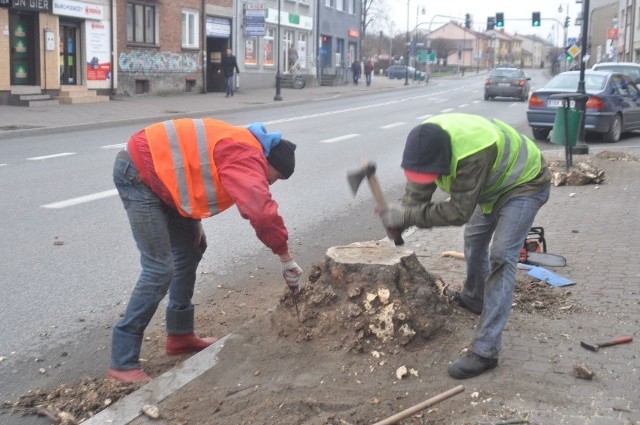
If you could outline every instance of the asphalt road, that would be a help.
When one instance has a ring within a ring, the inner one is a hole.
[[[0,282],[3,292],[0,314],[0,400],[13,400],[27,390],[77,378],[81,375],[100,376],[108,365],[110,328],[120,315],[139,271],[138,257],[125,214],[110,177],[114,156],[131,134],[144,124],[30,137],[2,141],[2,162],[13,166],[0,168],[3,191],[0,204],[3,214],[0,226],[5,241],[0,247]],[[527,103],[510,100],[483,101],[482,76],[474,76],[461,80],[440,80],[421,89],[379,93],[370,95],[221,115],[216,117],[241,126],[259,120],[297,144],[297,171],[291,179],[271,186],[290,233],[294,252],[303,265],[322,254],[327,246],[385,236],[373,213],[374,201],[366,186],[353,198],[346,182],[346,171],[359,167],[364,159],[376,161],[380,183],[392,202],[402,193],[404,179],[399,165],[406,136],[412,127],[429,116],[447,112],[474,113],[503,120],[530,136],[526,118]],[[204,223],[210,247],[200,266],[198,291],[216,291],[215,281],[233,282],[260,273],[277,273],[280,269],[272,254],[257,240],[249,224],[232,209]],[[533,89],[547,81],[542,71],[531,70]],[[41,418],[11,418],[17,424],[48,423]],[[627,136],[618,145],[638,145],[638,139]],[[545,142],[539,144],[544,151],[563,149]],[[594,141],[589,145],[596,149],[608,146]]]

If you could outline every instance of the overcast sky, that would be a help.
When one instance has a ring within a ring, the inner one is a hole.
[[[409,31],[413,30],[418,22],[420,29],[428,30],[432,21],[432,30],[451,19],[434,15],[440,15],[464,18],[466,13],[471,13],[473,20],[472,30],[481,31],[486,31],[487,16],[494,16],[496,12],[504,12],[505,24],[505,32],[527,35],[533,34],[545,39],[554,40],[558,38],[563,42],[564,32],[562,26],[557,32],[554,26],[559,26],[555,19],[563,23],[567,14],[567,4],[569,9],[570,23],[568,30],[568,37],[580,37],[580,28],[574,25],[575,18],[582,9],[582,3],[577,4],[574,0],[566,1],[548,0],[410,0],[407,8],[407,0],[384,0],[389,8],[389,14],[394,23],[393,34],[406,33],[407,29],[407,13],[409,17]],[[540,28],[532,27],[531,22],[531,15],[533,11],[541,13],[542,22]],[[562,5],[562,13],[558,12],[558,7]],[[419,18],[416,22],[416,16],[419,9]],[[389,29],[380,28],[386,33]],[[422,12],[423,6],[425,10],[424,16]]]

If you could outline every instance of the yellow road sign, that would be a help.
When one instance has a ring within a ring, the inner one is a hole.
[[[568,53],[575,57],[576,56],[580,53],[580,49],[578,46],[574,45],[573,45],[568,49]]]

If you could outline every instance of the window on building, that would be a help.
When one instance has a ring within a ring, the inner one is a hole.
[[[198,12],[185,10],[182,13],[182,47],[187,48],[199,48],[199,16]]]
[[[147,5],[130,2],[126,4],[127,10],[127,41],[130,42],[148,44],[156,44],[156,6],[152,5]]]
[[[264,49],[264,65],[269,66],[274,66],[274,28],[267,28],[265,36],[263,37]]]
[[[344,11],[345,9],[344,4],[344,0],[335,0],[336,8],[336,10]]]
[[[358,0],[348,0],[349,8],[348,12],[351,14],[355,14],[356,12],[356,1]]]
[[[257,37],[249,37],[245,39],[245,50],[244,61],[245,65],[257,65]]]
[[[325,6],[330,7],[332,7],[333,0],[325,0]]]

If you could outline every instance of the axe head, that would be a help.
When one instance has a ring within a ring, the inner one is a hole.
[[[360,185],[363,180],[367,177],[374,175],[376,171],[376,164],[370,161],[366,161],[360,169],[353,171],[347,173],[348,182],[354,196],[355,196]]]

